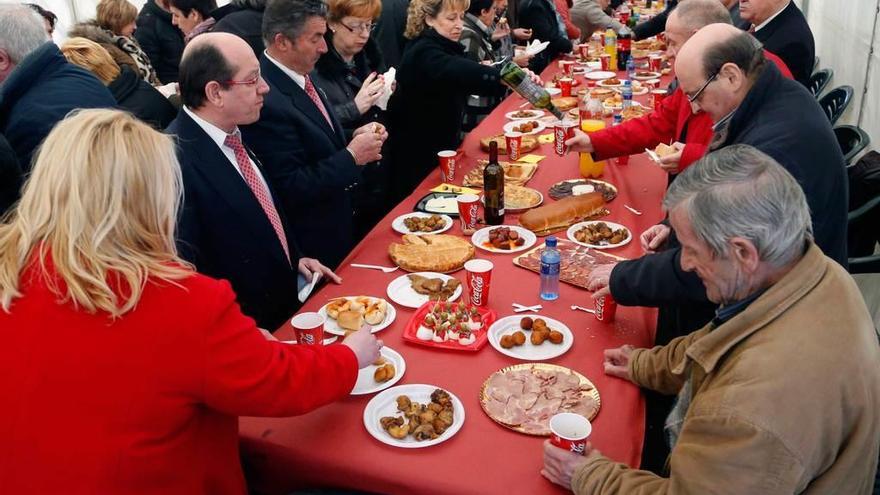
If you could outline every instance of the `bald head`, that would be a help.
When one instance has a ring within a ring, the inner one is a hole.
[[[670,13],[669,18],[673,18],[683,26],[688,29],[693,33],[702,28],[711,24],[732,24],[730,14],[727,8],[718,0],[686,0],[679,3],[677,7]]]
[[[703,110],[716,121],[735,109],[745,97],[758,74],[763,70],[765,60],[763,54],[762,45],[751,35],[728,24],[711,24],[697,31],[684,45],[681,49],[675,63],[675,70],[683,92],[695,101],[692,104],[694,111]]]

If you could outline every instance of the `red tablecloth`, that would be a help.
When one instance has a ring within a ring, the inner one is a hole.
[[[482,412],[478,399],[482,384],[493,371],[520,362],[496,352],[489,344],[477,353],[440,351],[403,341],[401,333],[415,310],[399,307],[396,322],[376,335],[404,356],[408,368],[400,384],[424,383],[442,387],[457,395],[464,403],[467,418],[461,430],[450,440],[429,448],[412,450],[390,447],[375,440],[364,430],[362,414],[372,396],[353,396],[303,416],[292,418],[241,418],[240,425],[243,452],[253,488],[270,493],[284,493],[301,486],[340,486],[390,494],[466,494],[551,493],[564,492],[541,476],[543,439],[513,432],[497,424]],[[541,314],[565,322],[575,334],[574,346],[564,355],[549,361],[581,372],[595,383],[601,395],[601,408],[593,423],[592,444],[606,455],[631,466],[638,466],[643,441],[644,403],[637,386],[603,374],[603,350],[626,344],[645,347],[652,343],[656,312],[642,308],[619,308],[615,323],[599,323],[592,315],[569,309],[572,304],[592,306],[589,292],[563,283],[558,301],[550,302],[539,300],[539,275],[513,265],[513,255],[491,254],[477,249],[477,257],[489,259],[495,264],[489,301],[500,317],[514,314],[510,303],[543,304]],[[413,210],[415,203],[440,181],[439,169],[430,175],[411,196],[402,202],[357,246],[338,271],[344,283],[326,286],[306,303],[302,311],[316,311],[330,298],[348,295],[386,296],[386,285],[404,272],[387,273],[349,267],[349,262],[392,265],[387,253],[388,245],[401,237],[389,227],[395,217]],[[636,236],[662,218],[660,206],[667,176],[644,155],[637,155],[624,167],[609,162],[603,178],[618,186],[619,196],[608,205],[611,214],[607,219],[626,225]],[[546,156],[529,185],[545,194],[549,186],[560,180],[579,177],[577,154],[556,157],[551,144],[544,144],[532,153]],[[479,150],[479,138],[501,132],[505,113],[519,108],[524,100],[516,96],[509,97],[463,142],[465,172],[487,155]],[[612,253],[625,257],[641,256],[638,239]],[[644,212],[640,217],[624,208],[625,204]],[[517,215],[507,215],[505,224],[516,223]],[[544,73],[545,81],[556,71],[555,66]],[[285,328],[278,336],[287,338],[293,333]],[[449,233],[461,235],[458,223]],[[454,274],[464,283],[464,270]],[[635,99],[647,103],[647,95]]]

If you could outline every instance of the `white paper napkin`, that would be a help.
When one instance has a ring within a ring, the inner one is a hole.
[[[306,300],[313,290],[319,280],[323,275],[319,272],[313,272],[313,274],[311,282],[303,287],[298,294],[298,299],[302,304]]]
[[[534,56],[539,53],[545,49],[549,46],[549,41],[542,42],[536,39],[530,42],[526,45],[525,50],[526,54]]]
[[[383,74],[384,82],[384,88],[383,93],[376,102],[376,105],[383,111],[387,110],[388,103],[393,91],[392,86],[395,80],[396,74],[396,69],[393,67]]]

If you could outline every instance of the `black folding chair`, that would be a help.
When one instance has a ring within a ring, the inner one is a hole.
[[[813,94],[816,99],[818,99],[833,77],[833,70],[828,68],[813,72],[809,80],[808,87],[809,91]]]
[[[836,137],[845,159],[847,166],[851,166],[853,158],[866,148],[870,142],[870,138],[867,133],[857,126],[847,125],[841,125],[833,128]]]
[[[819,103],[829,119],[830,122],[833,126],[846,110],[852,98],[854,90],[850,85],[845,85],[833,89],[820,99]]]
[[[848,213],[848,228],[850,231],[850,235],[856,234],[859,229],[870,229],[870,231],[876,233],[876,223],[872,221],[872,217],[876,217],[880,210],[880,195],[872,199],[857,209]],[[880,255],[876,254],[848,258],[849,268],[850,274],[865,273],[880,273]]]

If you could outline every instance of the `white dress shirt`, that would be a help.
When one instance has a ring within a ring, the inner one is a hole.
[[[301,89],[305,90],[305,75],[302,75],[290,69],[283,64],[272,57],[268,52],[264,50],[264,54],[268,60],[274,64],[283,72],[287,75],[298,84]]]
[[[190,116],[197,125],[205,131],[208,135],[217,145],[233,166],[240,176],[244,179],[241,169],[240,169],[234,152],[231,147],[226,146],[225,141],[228,133],[211,123],[198,116],[186,106],[183,106],[184,111]],[[268,191],[268,186],[259,169],[249,155],[248,158],[257,176],[263,185]],[[239,136],[239,140],[241,137],[240,132],[237,127],[232,133]]]
[[[754,31],[756,32],[763,28],[779,15],[788,7],[788,3],[784,7],[775,13],[759,25],[755,26],[755,30]]]

